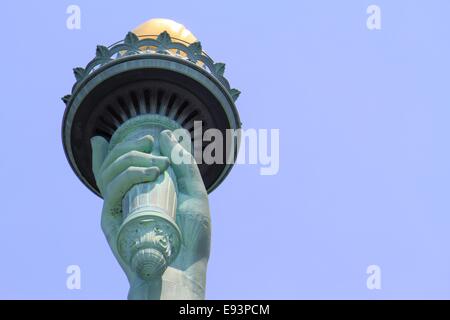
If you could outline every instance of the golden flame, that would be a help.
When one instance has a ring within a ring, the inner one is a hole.
[[[178,39],[191,44],[198,41],[196,37],[183,25],[172,20],[168,19],[156,18],[158,19],[152,19],[147,21],[135,28],[132,32],[142,39],[143,38],[154,38],[165,30],[169,34],[174,42]]]

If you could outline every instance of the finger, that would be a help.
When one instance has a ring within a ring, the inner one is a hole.
[[[128,141],[117,144],[108,154],[105,159],[100,169],[102,171],[118,158],[123,155],[129,152],[134,150],[142,152],[150,153],[152,151],[154,140],[152,136],[147,135],[137,140]]]
[[[203,182],[201,175],[194,157],[178,142],[173,134],[168,130],[163,130],[160,135],[160,145],[161,153],[170,159],[171,165],[177,178],[178,187],[181,191],[191,195],[199,195],[203,196],[207,194]]]
[[[109,199],[113,202],[117,201],[121,201],[124,196],[129,190],[134,185],[147,182],[151,182],[157,179],[160,174],[160,170],[156,167],[145,168],[137,167],[130,167],[124,171],[112,180],[107,189]]]
[[[152,154],[144,153],[139,151],[133,150],[123,155],[118,158],[108,167],[104,170],[101,176],[101,180],[103,185],[107,185],[117,176],[126,169],[130,167],[141,167],[143,168],[156,167],[161,171],[159,172],[164,172],[169,166],[170,162],[167,157],[151,155]]]
[[[108,148],[109,144],[107,140],[104,138],[100,136],[95,136],[90,139],[91,144],[92,154],[92,168],[94,175],[96,179],[100,168],[105,159],[108,152]]]

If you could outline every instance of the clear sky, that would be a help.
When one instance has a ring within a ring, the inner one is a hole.
[[[450,42],[449,1],[328,0],[298,1],[46,1],[4,1],[1,6],[0,134],[2,138],[0,162],[0,253],[0,298],[123,299],[127,296],[128,282],[112,255],[100,228],[101,200],[85,188],[71,170],[63,152],[60,129],[64,106],[59,97],[70,92],[73,81],[72,68],[85,65],[94,56],[96,44],[108,45],[123,38],[127,32],[148,19],[157,17],[174,19],[188,27],[202,42],[204,48],[214,60],[227,62],[226,74],[232,85],[243,92],[237,104],[245,128],[280,128],[280,172],[273,176],[261,176],[257,165],[237,165],[223,184],[210,195],[213,230],[206,294],[208,299],[385,298],[450,298]],[[81,290],[67,290],[66,267],[75,264],[81,267]],[[68,30],[66,9],[71,3],[81,7],[81,30]],[[371,3],[381,7],[381,30],[368,30],[366,9]],[[366,269],[371,264],[381,268],[381,290],[368,290]]]

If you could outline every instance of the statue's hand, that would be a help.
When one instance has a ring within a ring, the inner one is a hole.
[[[124,263],[121,260],[117,252],[116,241],[118,231],[122,222],[122,199],[127,192],[133,185],[147,182],[151,182],[157,179],[161,172],[165,171],[169,165],[169,158],[162,156],[157,156],[150,154],[154,141],[152,136],[147,135],[140,139],[135,141],[129,141],[118,144],[113,149],[109,151],[109,143],[102,137],[98,136],[91,138],[92,156],[92,167],[96,182],[104,201],[101,220],[101,227],[112,250],[116,258],[125,272],[131,284],[139,277]]]
[[[150,135],[136,141],[119,144],[108,152],[108,143],[103,137],[94,137],[91,141],[93,156],[93,171],[100,191],[104,199],[104,204],[102,214],[102,229],[115,256],[121,265],[127,276],[131,286],[129,295],[130,299],[172,299],[176,298],[193,299],[200,299],[204,297],[207,264],[210,250],[210,215],[207,192],[197,165],[192,155],[182,147],[171,132],[167,130],[160,133],[160,149],[162,156],[155,156],[150,154],[153,144],[153,139]],[[167,169],[170,163],[177,179],[177,209],[176,222],[182,232],[183,242],[176,260],[168,267],[161,280],[157,281],[145,281],[141,279],[120,259],[116,246],[116,240],[118,231],[122,222],[122,199],[126,193],[133,185],[153,181],[157,179],[160,173]],[[184,160],[180,163],[174,159],[173,155]]]

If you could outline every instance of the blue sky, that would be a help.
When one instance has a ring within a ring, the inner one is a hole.
[[[226,74],[232,85],[243,92],[237,103],[244,128],[280,128],[280,172],[274,176],[261,176],[257,165],[237,165],[223,184],[210,195],[213,230],[206,294],[208,299],[399,298],[450,298],[450,88],[449,1],[367,1],[363,0],[343,1],[121,1],[7,1],[2,5],[1,29],[1,80],[0,134],[2,138],[0,164],[0,247],[3,257],[0,266],[0,299],[124,299],[129,285],[112,255],[100,228],[101,200],[84,187],[70,169],[63,152],[60,131],[64,105],[59,98],[69,92],[74,81],[71,68],[84,65],[94,56],[96,44],[108,45],[123,38],[128,31],[150,18],[169,18],[184,24],[199,38],[210,56],[227,64]],[[366,28],[366,9],[371,3],[381,7],[381,30],[371,31]],[[381,270],[382,290],[369,290],[366,286],[366,267],[377,264]],[[66,267],[73,264],[81,267],[81,290],[67,290],[66,285]],[[66,9],[72,3],[81,8],[81,30],[66,29]]]

